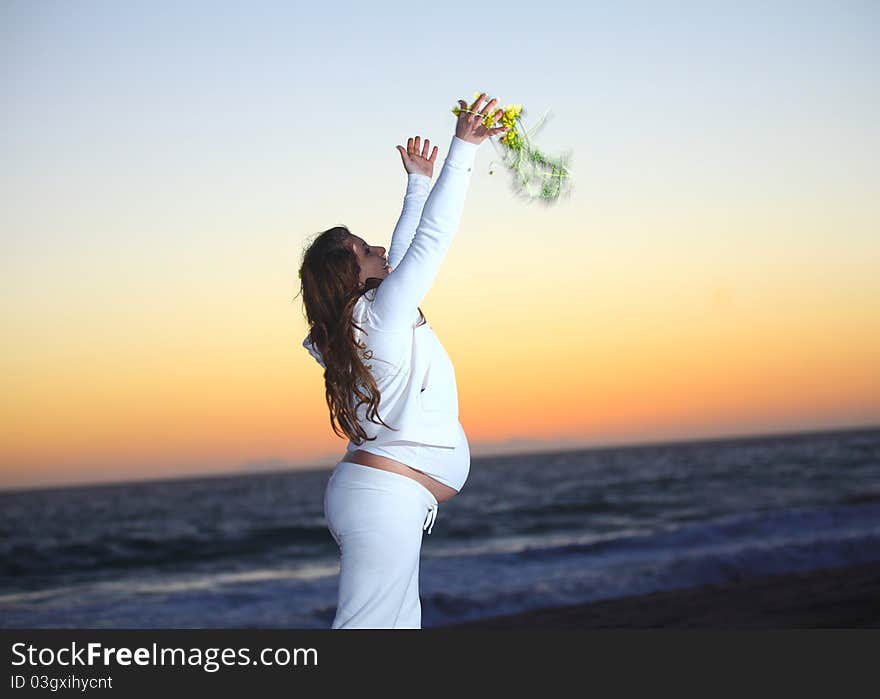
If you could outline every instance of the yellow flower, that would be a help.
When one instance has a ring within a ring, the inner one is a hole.
[[[482,121],[485,126],[490,127],[494,126],[495,120],[497,113],[501,110],[497,109],[490,114],[487,114]]]
[[[501,140],[503,144],[515,150],[520,150],[524,143],[524,139],[522,135],[515,130],[510,130],[504,134]]]

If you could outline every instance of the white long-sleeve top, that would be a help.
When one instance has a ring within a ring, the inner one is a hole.
[[[432,285],[459,225],[478,145],[453,137],[442,169],[429,195],[430,177],[409,173],[402,213],[394,230],[388,254],[388,264],[393,270],[378,286],[360,297],[354,307],[353,322],[364,331],[355,328],[355,339],[364,342],[373,355],[366,362],[382,395],[377,412],[392,429],[366,419],[366,405],[358,407],[357,417],[366,434],[376,439],[360,445],[349,442],[349,449],[382,447],[397,441],[448,448],[461,447],[463,432],[459,420],[457,387],[452,362],[429,323],[420,324],[419,306]],[[307,336],[302,345],[324,367],[320,353]]]

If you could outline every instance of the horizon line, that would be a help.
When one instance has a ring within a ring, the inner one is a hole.
[[[478,454],[472,454],[472,460],[510,456],[547,454],[640,447],[663,446],[737,440],[802,437],[809,435],[880,430],[880,424],[869,424],[844,427],[835,427],[776,432],[735,434],[720,434],[715,436],[641,441],[598,443],[570,443],[574,440],[566,440],[568,445],[555,448],[548,448],[554,443],[560,444],[560,440],[547,439],[543,440],[513,439],[474,446],[478,450],[488,450]],[[251,469],[241,465],[238,470],[204,474],[185,474],[169,477],[104,480],[24,486],[0,487],[0,494],[36,491],[99,487],[226,478],[242,478],[251,476],[299,472],[303,473],[330,470],[332,466],[317,464],[323,457],[313,460],[291,464],[279,468]],[[521,441],[526,446],[518,451],[493,451],[515,443]]]

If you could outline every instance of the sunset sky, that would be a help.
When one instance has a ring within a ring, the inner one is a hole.
[[[307,237],[342,223],[373,244],[388,246],[407,180],[395,146],[418,134],[438,145],[437,179],[454,130],[453,105],[479,91],[522,106],[526,129],[550,111],[534,142],[550,154],[572,151],[572,196],[548,208],[516,199],[495,142],[480,145],[459,231],[422,309],[455,363],[462,423],[475,456],[521,449],[590,446],[880,424],[880,4],[873,2],[523,3],[57,2],[0,4],[2,111],[2,424],[0,488],[332,466],[346,448],[330,427],[321,369],[300,345],[307,331],[296,274]]]

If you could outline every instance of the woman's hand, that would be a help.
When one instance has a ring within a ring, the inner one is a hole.
[[[484,117],[492,113],[493,108],[499,100],[495,97],[483,107],[478,109],[486,97],[486,93],[481,93],[478,99],[470,106],[463,100],[458,100],[461,111],[459,112],[455,135],[462,140],[472,143],[479,144],[488,138],[507,130],[507,126],[502,126],[491,128],[483,124]],[[503,109],[498,109],[489,123],[497,123],[504,113]]]
[[[416,136],[415,138],[409,137],[406,150],[400,145],[396,146],[400,153],[406,172],[410,174],[417,173],[432,177],[434,165],[438,150],[436,145],[428,158],[430,147],[430,141],[425,139],[421,154],[419,153],[420,145],[420,137]]]

